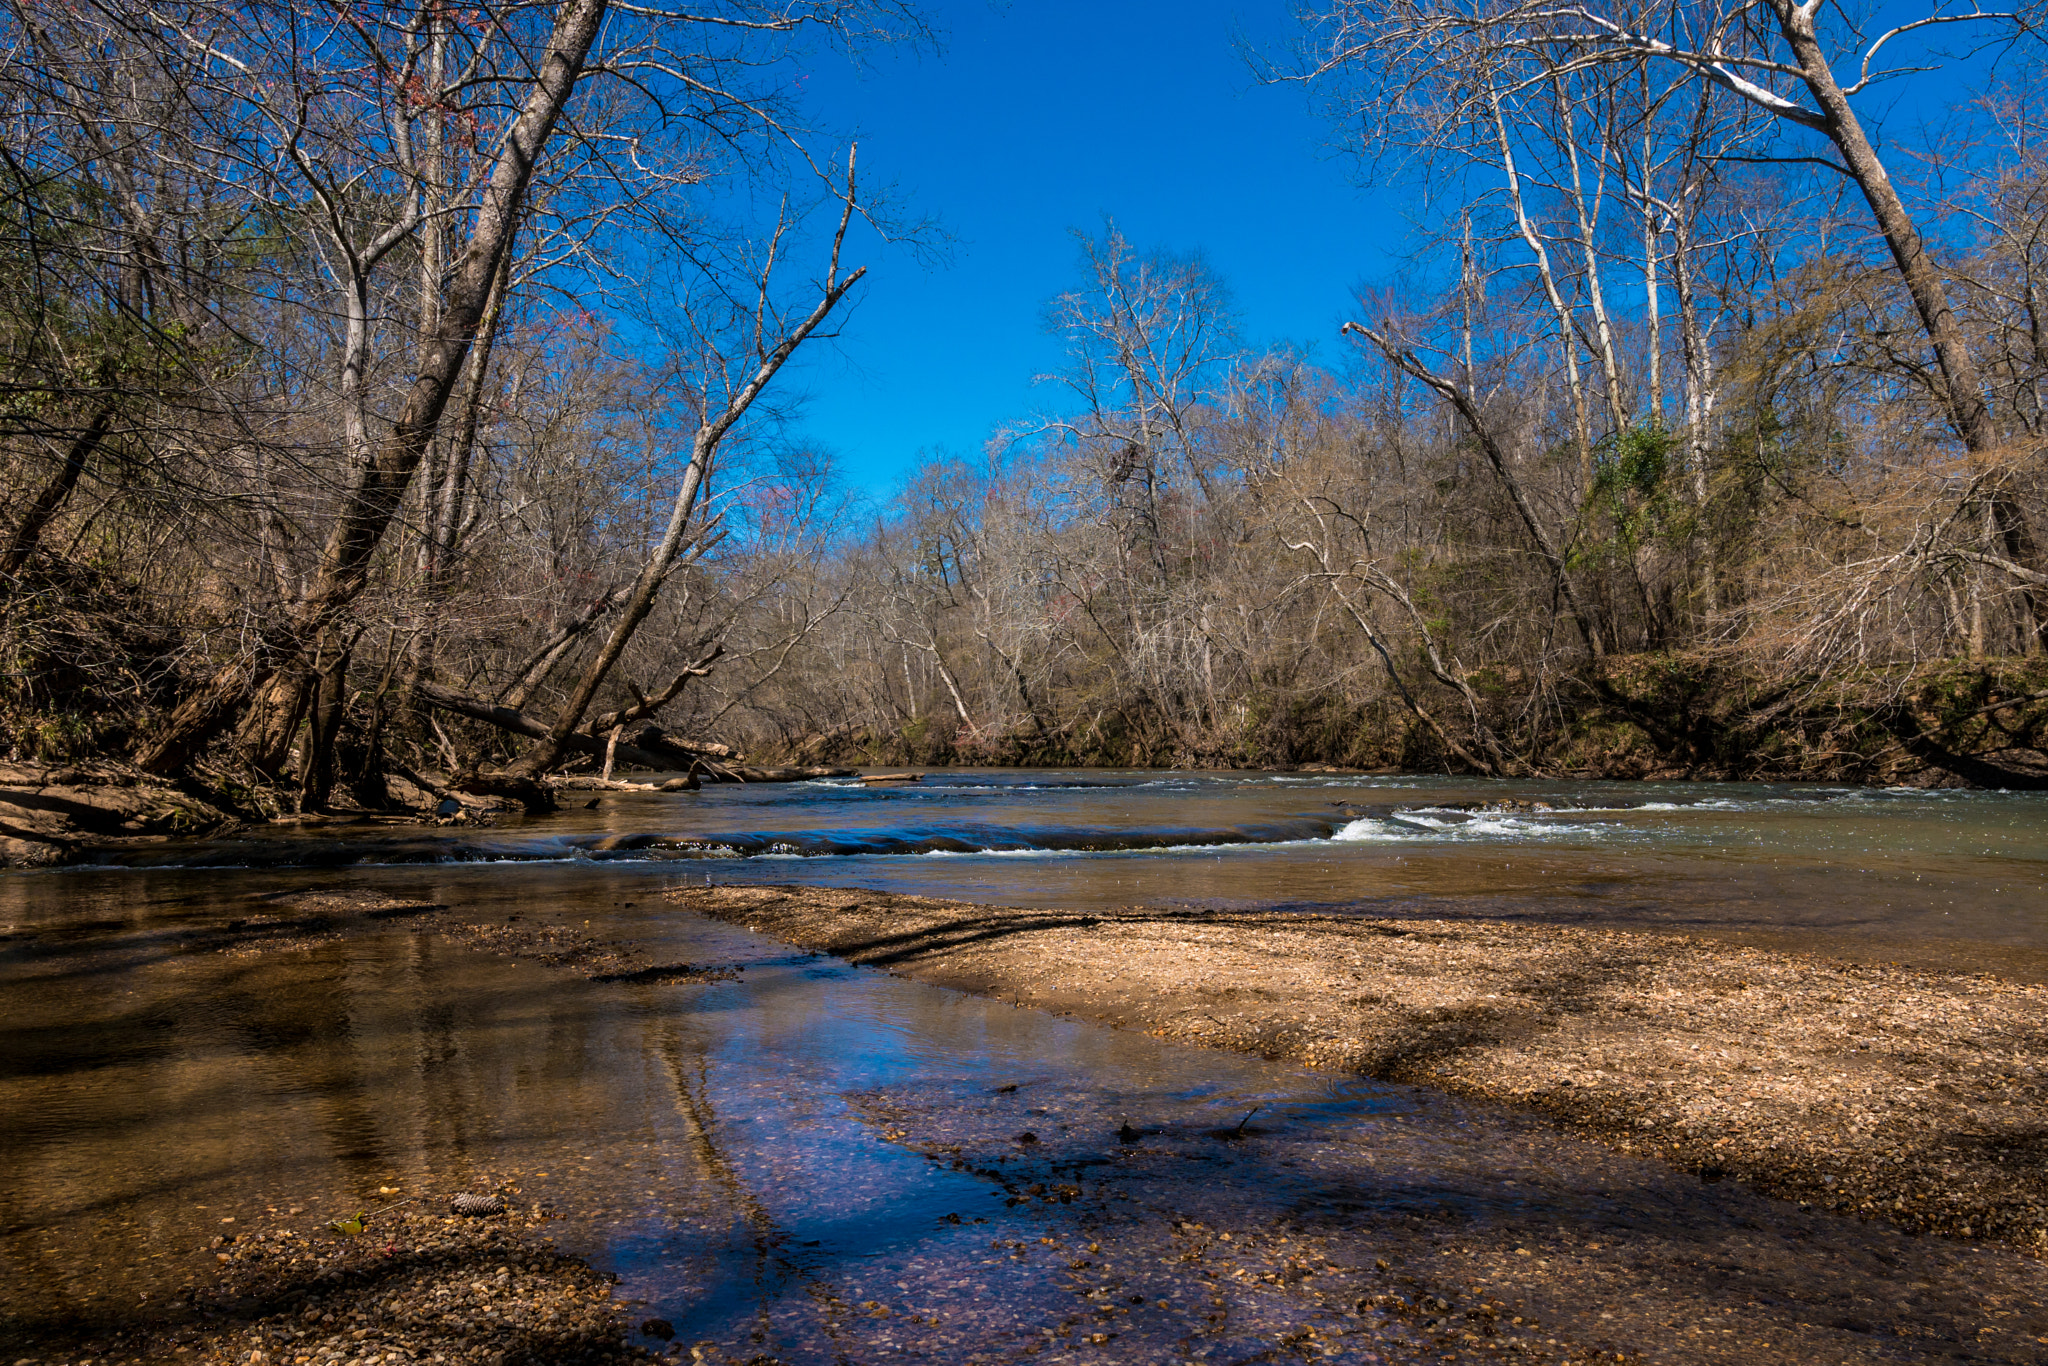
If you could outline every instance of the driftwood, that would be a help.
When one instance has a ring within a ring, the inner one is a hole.
[[[615,715],[598,718],[606,733],[584,729],[572,732],[563,741],[563,749],[644,769],[682,772],[688,776],[652,786],[665,791],[693,790],[703,781],[723,783],[770,783],[855,775],[852,769],[818,766],[750,766],[735,762],[744,757],[738,750],[722,744],[684,740],[645,718],[617,723]],[[550,733],[547,721],[520,709],[475,698],[424,679],[417,684],[417,695],[429,703],[516,734],[542,740]],[[462,790],[515,798],[534,810],[550,809],[553,801],[542,784],[519,775],[478,772],[459,775],[449,786]],[[579,789],[612,787],[606,780],[582,777],[554,783]],[[614,790],[649,786],[620,784]]]
[[[578,775],[550,779],[550,785],[559,790],[584,791],[651,792],[696,791],[701,785],[697,775],[691,775],[655,783],[614,780]]]
[[[855,770],[828,766],[751,766],[702,763],[697,771],[715,782],[768,783],[803,781],[812,779],[856,776]]]

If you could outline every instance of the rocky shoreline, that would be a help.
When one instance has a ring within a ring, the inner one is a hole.
[[[806,948],[935,983],[1120,1028],[1431,1087],[1532,1112],[1570,1132],[1822,1211],[1884,1220],[1910,1232],[1997,1241],[2039,1257],[2048,1247],[2048,987],[1744,948],[1701,938],[1562,927],[1142,908],[1084,914],[983,906],[869,892],[790,887],[682,887],[667,893],[676,904]]]
[[[555,1249],[546,1230],[555,1214],[543,1205],[522,1203],[518,1187],[509,1181],[486,1193],[400,1195],[327,1225],[302,1208],[245,1209],[221,1217],[222,1232],[190,1256],[213,1265],[215,1273],[155,1321],[82,1332],[57,1355],[23,1358],[123,1366],[160,1362],[205,1366],[628,1366],[658,1357],[658,1350],[635,1340],[628,1310],[612,1299],[613,1277]]]
[[[843,1097],[876,1142],[987,1182],[1001,1209],[964,1201],[902,1260],[836,1272],[778,1326],[784,1359],[1044,1360],[1171,1361],[1204,1341],[1265,1342],[1286,1359],[1754,1362],[2037,1359],[2048,1343],[2040,1286],[2040,1166],[2023,1143],[2037,1129],[2041,987],[1836,963],[1667,936],[1468,923],[1134,909],[1088,916],[836,890],[693,886],[668,889],[669,903],[855,962],[1103,1024],[1471,1095],[1484,1146],[1458,1148],[1460,1101],[1392,1107],[1342,1131],[1248,1115],[1233,1128],[1176,1126],[1104,1092],[1029,1073],[964,1093],[954,1081],[905,1078]],[[585,1246],[579,1219],[615,1198],[485,1149],[462,1191],[394,1176],[363,1213],[249,1200],[208,1210],[219,1231],[166,1250],[164,1295],[12,1354],[43,1366],[541,1366],[644,1366],[652,1357],[765,1362],[746,1332],[676,1340],[610,1276],[554,1245]],[[675,963],[629,935],[532,904],[507,914],[345,885],[269,893],[189,947],[239,958],[301,953],[340,938],[406,929],[602,984],[749,983],[747,963]],[[1836,1213],[1886,1219],[1859,1229]]]

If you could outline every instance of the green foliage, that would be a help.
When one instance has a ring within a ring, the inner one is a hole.
[[[1611,521],[1616,539],[1629,551],[1676,530],[1684,514],[1672,488],[1677,463],[1673,458],[1681,443],[1679,434],[1655,421],[1640,423],[1606,438],[1595,452],[1595,469],[1591,500]]]

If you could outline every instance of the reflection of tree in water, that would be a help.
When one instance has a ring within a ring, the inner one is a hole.
[[[754,1265],[751,1279],[758,1293],[753,1316],[758,1341],[773,1333],[770,1307],[776,1283],[799,1270],[778,1253],[778,1246],[789,1238],[760,1199],[751,1189],[716,1137],[718,1116],[711,1095],[706,1040],[700,1035],[687,1043],[672,1021],[657,1030],[656,1047],[675,1093],[676,1112],[685,1127],[684,1142],[736,1218],[748,1230]]]

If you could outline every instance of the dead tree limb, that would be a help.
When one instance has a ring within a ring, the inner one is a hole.
[[[1506,491],[1528,535],[1548,567],[1589,652],[1597,660],[1604,652],[1597,626],[1579,598],[1563,558],[1539,520],[1492,429],[1472,397],[1462,386],[1437,374],[1408,347],[1356,322],[1345,322],[1341,331],[1360,335],[1373,344],[1391,364],[1452,404],[1467,424]]]
[[[499,704],[520,709],[579,639],[607,614],[625,600],[630,587],[623,585],[600,595],[564,624],[535,651],[521,667],[514,680],[498,697]]]
[[[720,445],[748,413],[796,351],[813,336],[866,273],[865,266],[841,274],[842,247],[857,204],[852,160],[849,156],[840,217],[820,297],[807,316],[770,345],[762,321],[769,313],[769,287],[774,265],[773,248],[760,277],[754,342],[759,358],[751,374],[715,413],[707,411],[693,439],[692,449],[663,537],[642,569],[605,644],[585,670],[545,736],[505,770],[509,778],[533,780],[555,766],[606,679],[653,606],[685,546],[687,530]]]
[[[44,529],[60,509],[79,479],[87,461],[103,440],[115,417],[116,405],[112,398],[104,400],[86,429],[71,444],[62,465],[25,511],[0,560],[0,580],[11,580],[18,576],[34,555]]]

